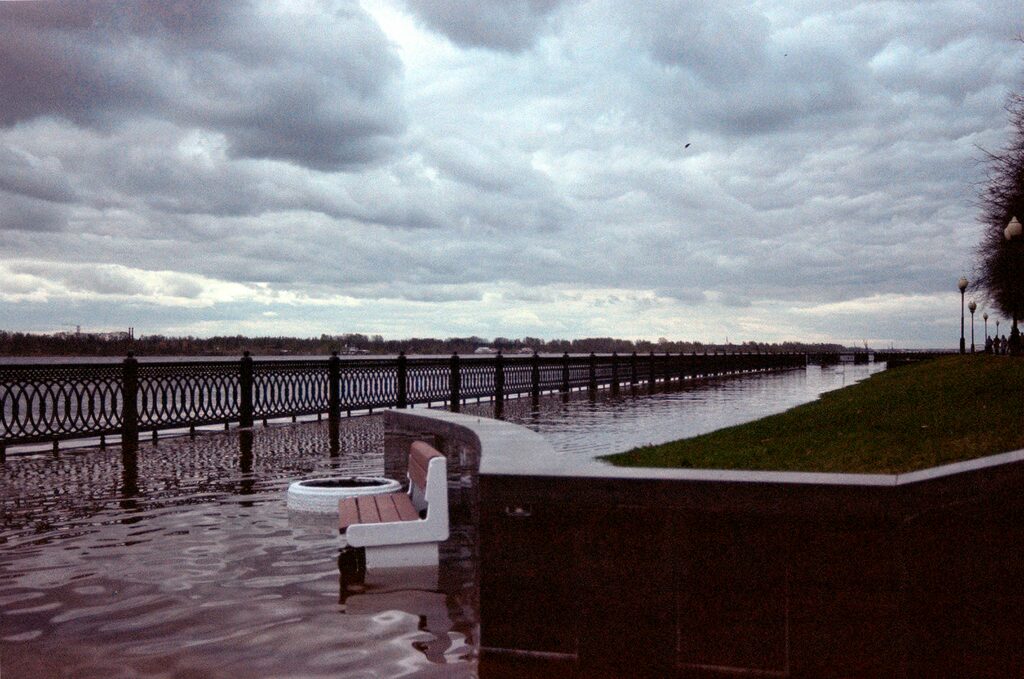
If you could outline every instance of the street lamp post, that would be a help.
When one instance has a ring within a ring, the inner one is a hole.
[[[1017,310],[1015,308],[1011,310],[1012,320],[1009,347],[1009,353],[1013,355],[1017,354],[1019,350],[1020,336],[1017,323]],[[1012,241],[1021,237],[1024,232],[1024,228],[1016,216],[1012,216],[1004,230],[1004,236],[1007,241]]]
[[[985,335],[985,340],[984,344],[987,352],[990,347],[989,337],[987,333],[987,321],[989,317],[988,313],[986,311],[983,315]]]
[[[977,307],[976,303],[973,300],[967,305],[971,315],[971,348],[970,350],[972,354],[975,353],[974,325],[974,314]]]
[[[1024,231],[1024,228],[1021,223],[1016,217],[1012,217],[1008,224],[1004,230],[1004,238],[1009,241],[1021,236]]]
[[[964,331],[964,320],[965,316],[964,311],[964,297],[965,291],[968,285],[968,280],[962,276],[958,282],[958,287],[961,293],[961,331],[959,348],[960,354],[966,354]]]

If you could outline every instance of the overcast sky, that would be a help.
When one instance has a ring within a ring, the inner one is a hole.
[[[255,3],[160,0],[156,2],[0,2],[0,329],[53,332],[79,323],[84,331],[136,328],[136,334],[379,334],[393,338],[414,336],[613,337],[715,341],[834,341],[903,347],[954,347],[959,337],[958,276],[971,273],[980,228],[974,203],[983,152],[1007,143],[1006,96],[1024,83],[1024,8],[1018,0],[867,2],[848,1],[390,0]]]

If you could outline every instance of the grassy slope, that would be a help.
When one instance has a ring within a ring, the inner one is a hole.
[[[604,458],[619,466],[883,473],[895,473],[1024,448],[1024,360],[982,355],[949,357],[879,373],[858,384],[825,394],[818,400],[757,421],[658,446],[647,446]]]

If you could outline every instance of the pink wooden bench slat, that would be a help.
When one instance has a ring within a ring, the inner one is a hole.
[[[393,499],[401,521],[412,521],[420,519],[419,514],[408,495],[401,493],[395,493]]]
[[[359,511],[360,523],[380,523],[380,517],[375,500],[374,496],[357,496],[356,501]]]
[[[343,532],[351,525],[359,523],[359,515],[357,506],[353,498],[342,498],[339,503],[340,530]]]
[[[443,456],[427,443],[420,441],[411,443],[409,459],[409,476],[415,484],[422,488],[426,486],[427,474],[430,460],[435,457]]]
[[[393,494],[385,494],[373,496],[376,502],[379,518],[382,523],[401,521]]]
[[[388,494],[357,497],[342,498],[339,502],[339,528],[343,532],[350,526],[357,523],[380,523],[419,520],[419,515],[408,495],[402,492]],[[366,511],[372,502],[374,512]]]
[[[421,488],[425,488],[425,480],[427,473],[425,468],[421,467],[417,464],[410,462],[408,470],[409,476],[414,484]]]

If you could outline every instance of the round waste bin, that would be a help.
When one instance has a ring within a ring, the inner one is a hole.
[[[297,481],[289,485],[287,493],[287,506],[289,510],[322,513],[337,513],[340,498],[364,495],[384,494],[401,491],[401,485],[398,481],[382,477],[320,477]]]

